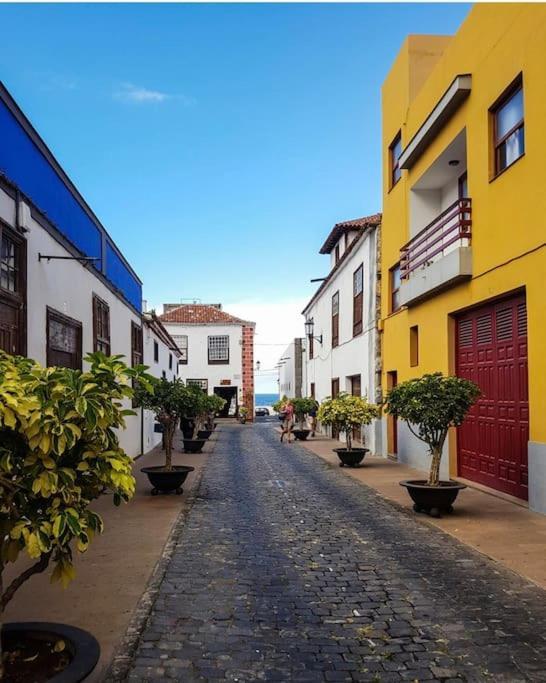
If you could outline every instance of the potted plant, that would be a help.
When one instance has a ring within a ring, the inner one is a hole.
[[[168,493],[174,491],[179,495],[183,493],[182,486],[188,475],[195,468],[188,466],[179,465],[173,466],[172,459],[173,441],[179,417],[179,407],[185,387],[182,381],[177,378],[172,381],[162,378],[152,378],[150,388],[139,384],[136,389],[136,401],[137,405],[153,412],[157,421],[161,425],[163,432],[163,445],[165,452],[165,465],[144,467],[140,470],[146,474],[152,486],[152,495],[157,495],[161,492]]]
[[[217,413],[222,410],[226,402],[226,400],[215,394],[210,395],[204,394],[202,406],[203,412],[200,417],[199,422],[199,427],[197,431],[197,439],[209,439],[215,428],[215,424],[214,420]]]
[[[337,397],[325,399],[318,409],[318,419],[323,425],[335,427],[338,432],[346,435],[346,447],[333,449],[337,454],[340,460],[340,468],[345,465],[353,467],[361,463],[369,449],[362,447],[353,448],[352,443],[352,434],[354,429],[370,424],[372,420],[380,414],[377,406],[368,402],[365,398],[341,392]]]
[[[431,460],[429,475],[427,480],[410,480],[401,482],[407,489],[414,503],[415,512],[424,511],[436,518],[443,512],[451,512],[453,504],[460,490],[466,488],[463,484],[452,480],[444,481],[440,480],[440,467],[444,443],[451,427],[456,427],[462,424],[467,413],[481,393],[479,387],[470,380],[452,376],[445,376],[441,373],[433,373],[398,384],[387,395],[385,403],[386,411],[395,417],[405,420],[410,431],[427,445]]]
[[[119,446],[117,430],[124,427],[124,417],[134,412],[123,408],[123,400],[134,395],[129,382],[139,380],[145,386],[148,382],[144,366],[128,368],[119,356],[107,357],[100,353],[91,354],[84,359],[91,365],[87,372],[65,368],[44,368],[34,361],[0,353],[0,623],[3,611],[22,585],[33,576],[53,567],[51,579],[65,586],[74,578],[73,551],[85,552],[94,536],[103,530],[102,518],[89,507],[102,494],[111,495],[116,505],[131,498],[135,489],[131,460]],[[81,630],[58,624],[23,623],[3,626],[1,639],[5,656],[0,652],[0,679],[35,680],[39,671],[40,681],[60,674],[67,683],[81,680],[95,667],[100,650],[95,639]],[[23,555],[31,560],[10,584],[4,584],[4,569]]]
[[[294,413],[297,427],[291,431],[297,440],[306,440],[311,432],[310,428],[307,428],[306,417],[311,410],[315,407],[315,400],[310,397],[292,398],[292,404],[294,408]]]
[[[245,424],[247,419],[248,414],[248,410],[245,406],[241,406],[239,409],[239,421],[241,424]]]
[[[274,403],[273,402],[272,408],[278,415],[279,420],[283,420],[283,414],[284,408],[289,399],[288,399],[286,395],[282,395],[284,396],[278,400]]]
[[[190,430],[187,426],[183,431],[183,437],[184,451],[188,453],[200,453],[207,439],[198,437],[198,432],[200,428],[201,422],[206,411],[206,400],[207,396],[200,387],[192,385],[187,385],[182,387],[178,402],[178,413],[180,420],[187,425],[192,425]]]

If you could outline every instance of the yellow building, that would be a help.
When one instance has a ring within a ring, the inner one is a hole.
[[[470,378],[479,384],[484,394],[461,429],[450,435],[444,472],[528,501],[531,508],[546,513],[546,181],[541,175],[546,166],[546,4],[476,4],[455,36],[408,36],[384,84],[382,96],[384,162],[382,248],[382,341],[384,389],[406,379],[437,370]],[[429,460],[421,443],[411,436],[405,425],[386,418],[388,450],[401,460],[425,470]]]

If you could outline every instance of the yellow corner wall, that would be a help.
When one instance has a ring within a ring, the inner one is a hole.
[[[382,303],[383,331],[382,339],[384,386],[387,372],[397,370],[399,381],[433,371],[454,372],[452,313],[524,287],[527,295],[530,417],[530,440],[546,442],[546,252],[546,182],[543,177],[546,151],[546,4],[483,4],[474,6],[455,37],[410,36],[405,42],[383,86],[383,187],[382,260],[383,291],[388,292],[389,269],[398,262],[400,248],[409,238],[409,193],[412,186],[462,129],[466,128],[469,195],[472,199],[472,230],[473,278],[467,282],[451,288],[416,306],[390,315],[390,297],[384,295]],[[472,92],[411,170],[403,171],[401,179],[393,189],[389,188],[389,145],[400,129],[404,147],[422,124],[455,77],[466,72],[472,74]],[[525,132],[525,155],[496,179],[490,179],[490,153],[489,108],[519,73],[523,74]],[[409,328],[419,324],[419,366],[409,366]]]

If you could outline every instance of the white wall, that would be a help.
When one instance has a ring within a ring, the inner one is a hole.
[[[179,364],[178,375],[185,382],[189,379],[208,379],[208,393],[212,394],[215,386],[221,386],[221,380],[230,380],[232,386],[238,387],[238,404],[241,405],[243,401],[242,384],[242,326],[238,324],[187,324],[164,322],[164,326],[171,335],[188,335],[188,364]],[[208,364],[208,336],[229,335],[229,364]]]
[[[291,342],[282,353],[279,359],[280,366],[279,369],[279,397],[282,398],[284,396],[291,398],[295,397],[296,384],[295,369],[295,342]]]
[[[117,297],[95,274],[92,266],[85,267],[75,260],[38,261],[38,254],[71,256],[48,232],[32,219],[28,206],[21,204],[21,226],[28,230],[25,234],[27,245],[27,355],[44,365],[46,364],[46,306],[50,307],[82,323],[82,351],[84,356],[93,350],[93,318],[92,295],[97,293],[110,307],[111,354],[124,354],[129,365],[131,360],[131,320],[141,325],[139,315]],[[140,453],[140,417],[126,417],[127,429],[120,433],[120,444],[132,458]],[[1,216],[14,227],[15,202],[0,189]],[[126,401],[128,409],[130,402]]]
[[[164,371],[167,380],[171,381],[177,377],[177,357],[167,346],[154,332],[149,325],[144,322],[143,327],[143,363],[149,367],[147,372],[155,377],[161,378]],[[154,432],[155,418],[154,414],[150,411],[146,410],[138,410],[143,417],[142,438],[142,451],[146,453],[161,442],[162,434]],[[154,359],[154,340],[158,345],[158,363]],[[172,355],[172,369],[169,369],[169,355]]]
[[[305,311],[306,317],[314,319],[314,337],[323,337],[322,345],[315,339],[314,346],[314,359],[307,359],[306,368],[306,395],[311,395],[311,383],[315,383],[315,397],[320,402],[331,394],[331,378],[339,378],[340,391],[351,391],[350,376],[361,374],[361,393],[372,403],[376,398],[375,358],[377,338],[376,321],[376,230],[371,230],[363,238],[321,293],[318,299]],[[353,273],[362,263],[364,271],[363,310],[363,332],[359,335],[353,338]],[[339,290],[339,345],[332,349],[331,324],[332,295]],[[381,431],[379,425],[374,425],[364,431],[366,444],[373,452],[380,453]]]

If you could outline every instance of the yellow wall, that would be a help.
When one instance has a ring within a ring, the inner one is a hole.
[[[469,281],[455,286],[411,308],[389,315],[390,299],[384,295],[382,303],[383,387],[387,386],[385,372],[397,370],[399,381],[433,371],[454,372],[452,313],[523,287],[527,295],[530,420],[530,440],[546,442],[546,18],[546,4],[480,4],[473,8],[457,34],[450,40],[444,37],[412,36],[405,42],[383,86],[383,114],[384,186],[382,237],[382,271],[385,293],[389,279],[389,268],[398,262],[400,248],[409,238],[409,190],[462,129],[466,127],[469,196],[472,200],[472,236],[473,276]],[[472,92],[411,169],[402,173],[402,179],[390,191],[388,147],[398,130],[402,130],[402,145],[406,146],[456,76],[472,73]],[[523,76],[525,135],[525,155],[494,180],[490,180],[490,153],[489,108],[520,72]],[[411,325],[419,325],[419,366],[409,367]],[[452,472],[455,454],[451,448]]]

